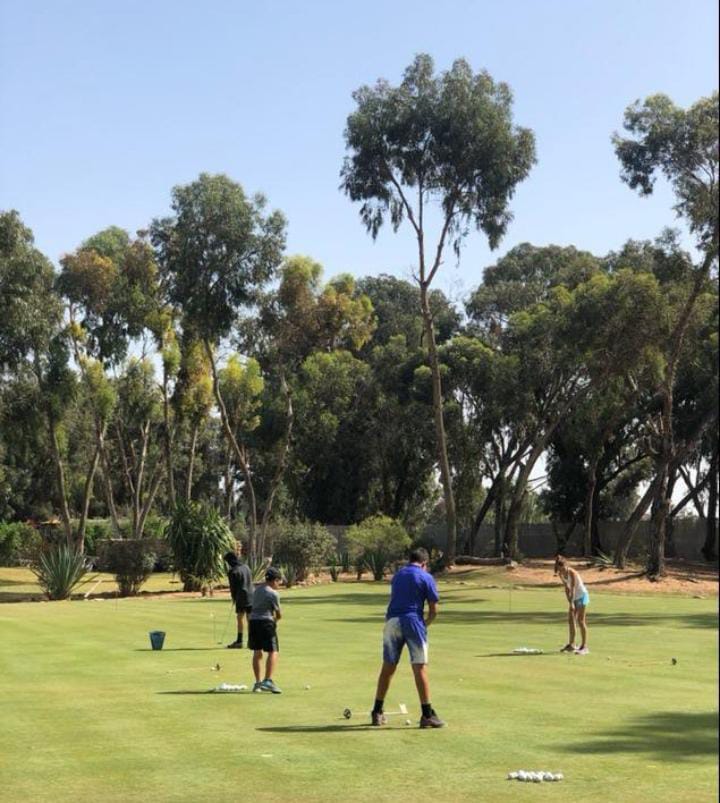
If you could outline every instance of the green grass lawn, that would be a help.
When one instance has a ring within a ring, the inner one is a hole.
[[[717,796],[717,600],[671,596],[632,596],[590,592],[591,655],[583,657],[557,654],[565,638],[565,606],[561,589],[513,590],[488,583],[486,575],[470,575],[466,582],[441,582],[441,615],[431,630],[431,678],[434,705],[449,725],[442,731],[422,731],[395,716],[386,730],[366,727],[380,656],[380,638],[388,585],[346,582],[282,592],[285,616],[280,625],[281,659],[276,679],[284,695],[205,694],[219,682],[251,683],[249,653],[217,646],[230,610],[227,598],[149,598],[0,605],[0,801],[76,802],[281,800],[296,801],[492,801],[515,800],[619,801],[714,801]],[[386,705],[408,704],[414,724],[418,714],[410,668],[402,661]],[[565,782],[527,785],[505,780],[506,772],[518,769],[564,771]],[[154,628],[168,632],[163,652],[151,652],[147,633]],[[507,655],[518,645],[543,648],[546,654],[526,657]],[[346,706],[355,713],[349,722],[341,718]],[[223,641],[231,641],[232,621]]]

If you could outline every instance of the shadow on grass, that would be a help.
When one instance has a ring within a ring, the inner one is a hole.
[[[211,689],[201,690],[172,690],[155,692],[159,695],[209,695],[220,698],[221,697],[232,697],[240,695],[248,695],[253,693],[249,688],[247,691],[221,692],[217,692]]]
[[[512,653],[512,652],[485,654],[479,654],[474,657],[479,658],[517,658],[562,657],[562,653],[558,652],[554,653],[543,652],[539,653]]]
[[[588,623],[590,627],[630,627],[671,625],[680,628],[716,629],[718,625],[718,614],[713,612],[691,614],[653,613],[643,614],[621,613],[597,613],[590,607],[588,613]],[[566,610],[562,608],[545,611],[504,611],[500,610],[484,611],[465,610],[461,611],[447,610],[441,607],[435,627],[447,624],[474,625],[501,623],[510,624],[514,623],[547,625],[556,624],[566,617]],[[376,616],[352,617],[331,620],[349,623],[375,623],[382,619],[383,611]]]
[[[227,648],[219,645],[212,647],[188,647],[164,648],[161,650],[154,650],[151,648],[136,648],[132,651],[141,652],[164,652],[187,651],[207,651],[226,650]]]
[[[256,728],[257,731],[268,733],[290,734],[297,733],[348,733],[365,731],[386,732],[393,730],[393,728],[381,728],[367,724],[346,725],[338,724],[336,725],[278,726]]]
[[[566,753],[614,754],[618,753],[643,754],[656,760],[669,762],[690,761],[718,755],[718,712],[658,712],[639,717],[619,728],[598,733],[590,740],[575,743],[565,748]]]

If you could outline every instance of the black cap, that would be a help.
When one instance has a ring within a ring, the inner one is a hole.
[[[228,565],[233,566],[237,565],[238,561],[236,554],[233,552],[227,552],[224,556],[224,560]]]
[[[265,574],[265,579],[268,583],[274,580],[282,580],[282,574],[279,569],[271,566],[267,570]]]

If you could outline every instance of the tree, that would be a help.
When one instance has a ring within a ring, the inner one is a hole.
[[[348,117],[345,139],[351,155],[346,158],[341,172],[342,188],[351,200],[361,202],[360,217],[373,238],[388,218],[395,231],[407,218],[415,234],[418,252],[417,277],[433,387],[433,404],[440,472],[444,493],[448,535],[447,561],[453,562],[456,548],[456,517],[443,414],[443,396],[433,317],[429,299],[431,285],[442,263],[448,244],[459,258],[461,245],[471,224],[485,233],[492,248],[497,246],[511,219],[509,204],[518,183],[527,176],[535,160],[534,136],[530,130],[516,127],[512,121],[512,96],[508,85],[495,82],[487,72],[474,74],[466,61],[458,59],[448,72],[435,77],[433,62],[429,55],[419,55],[406,70],[401,85],[394,87],[382,80],[373,87],[363,86],[352,95],[358,108]],[[440,232],[434,250],[426,243],[428,206],[436,202],[441,210]]]
[[[686,297],[678,306],[665,354],[665,369],[657,390],[661,401],[658,433],[659,445],[656,476],[645,505],[654,499],[653,522],[647,570],[651,579],[664,575],[666,529],[671,505],[668,493],[672,465],[677,462],[679,454],[673,431],[673,394],[685,339],[697,301],[707,286],[707,282],[718,257],[718,137],[719,103],[717,91],[710,97],[701,99],[686,110],[679,108],[665,95],[655,95],[626,108],[624,126],[631,136],[625,139],[615,133],[613,141],[621,167],[622,179],[643,195],[652,194],[657,174],[662,175],[671,183],[677,200],[674,211],[687,222],[696,239],[702,255],[700,263],[695,267]],[[623,563],[622,548],[632,533],[629,528],[616,554],[616,562]]]
[[[33,379],[37,405],[43,412],[55,469],[58,501],[68,546],[72,545],[73,538],[61,441],[61,420],[75,393],[74,378],[68,364],[69,357],[62,319],[62,306],[54,291],[54,272],[48,259],[35,248],[32,233],[22,222],[16,211],[0,213],[0,368],[4,370],[19,370]]]
[[[285,219],[279,211],[265,213],[266,202],[263,196],[247,197],[242,187],[223,175],[201,174],[196,181],[188,185],[175,187],[172,194],[173,217],[154,220],[150,228],[150,234],[168,291],[169,301],[182,311],[184,329],[203,343],[213,378],[213,390],[220,413],[225,435],[244,474],[248,505],[250,552],[255,554],[256,542],[257,511],[252,482],[252,470],[234,436],[221,392],[216,364],[216,349],[231,333],[241,310],[255,303],[263,286],[272,278],[280,262],[285,240]]]

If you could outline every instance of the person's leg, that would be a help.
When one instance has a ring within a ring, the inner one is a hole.
[[[278,652],[272,651],[267,653],[265,672],[265,676],[264,680],[267,681],[271,680],[277,664],[278,656]]]
[[[384,701],[392,679],[397,667],[397,664],[390,663],[384,660],[382,666],[378,679],[376,693],[376,701]]]
[[[587,648],[587,634],[586,613],[586,609],[585,605],[576,605],[576,617],[581,636],[581,644],[579,649],[583,650]]]
[[[236,616],[237,622],[237,636],[236,643],[242,646],[244,634],[244,617],[245,615],[243,611],[239,611]]]
[[[262,650],[254,650],[252,663],[255,680],[256,684],[259,684],[260,682],[262,659]]]
[[[430,705],[430,695],[429,682],[426,664],[412,664],[412,668],[417,691],[421,705]]]
[[[568,645],[573,646],[575,643],[576,634],[575,619],[575,611],[570,607],[568,611],[568,615],[569,637]]]

